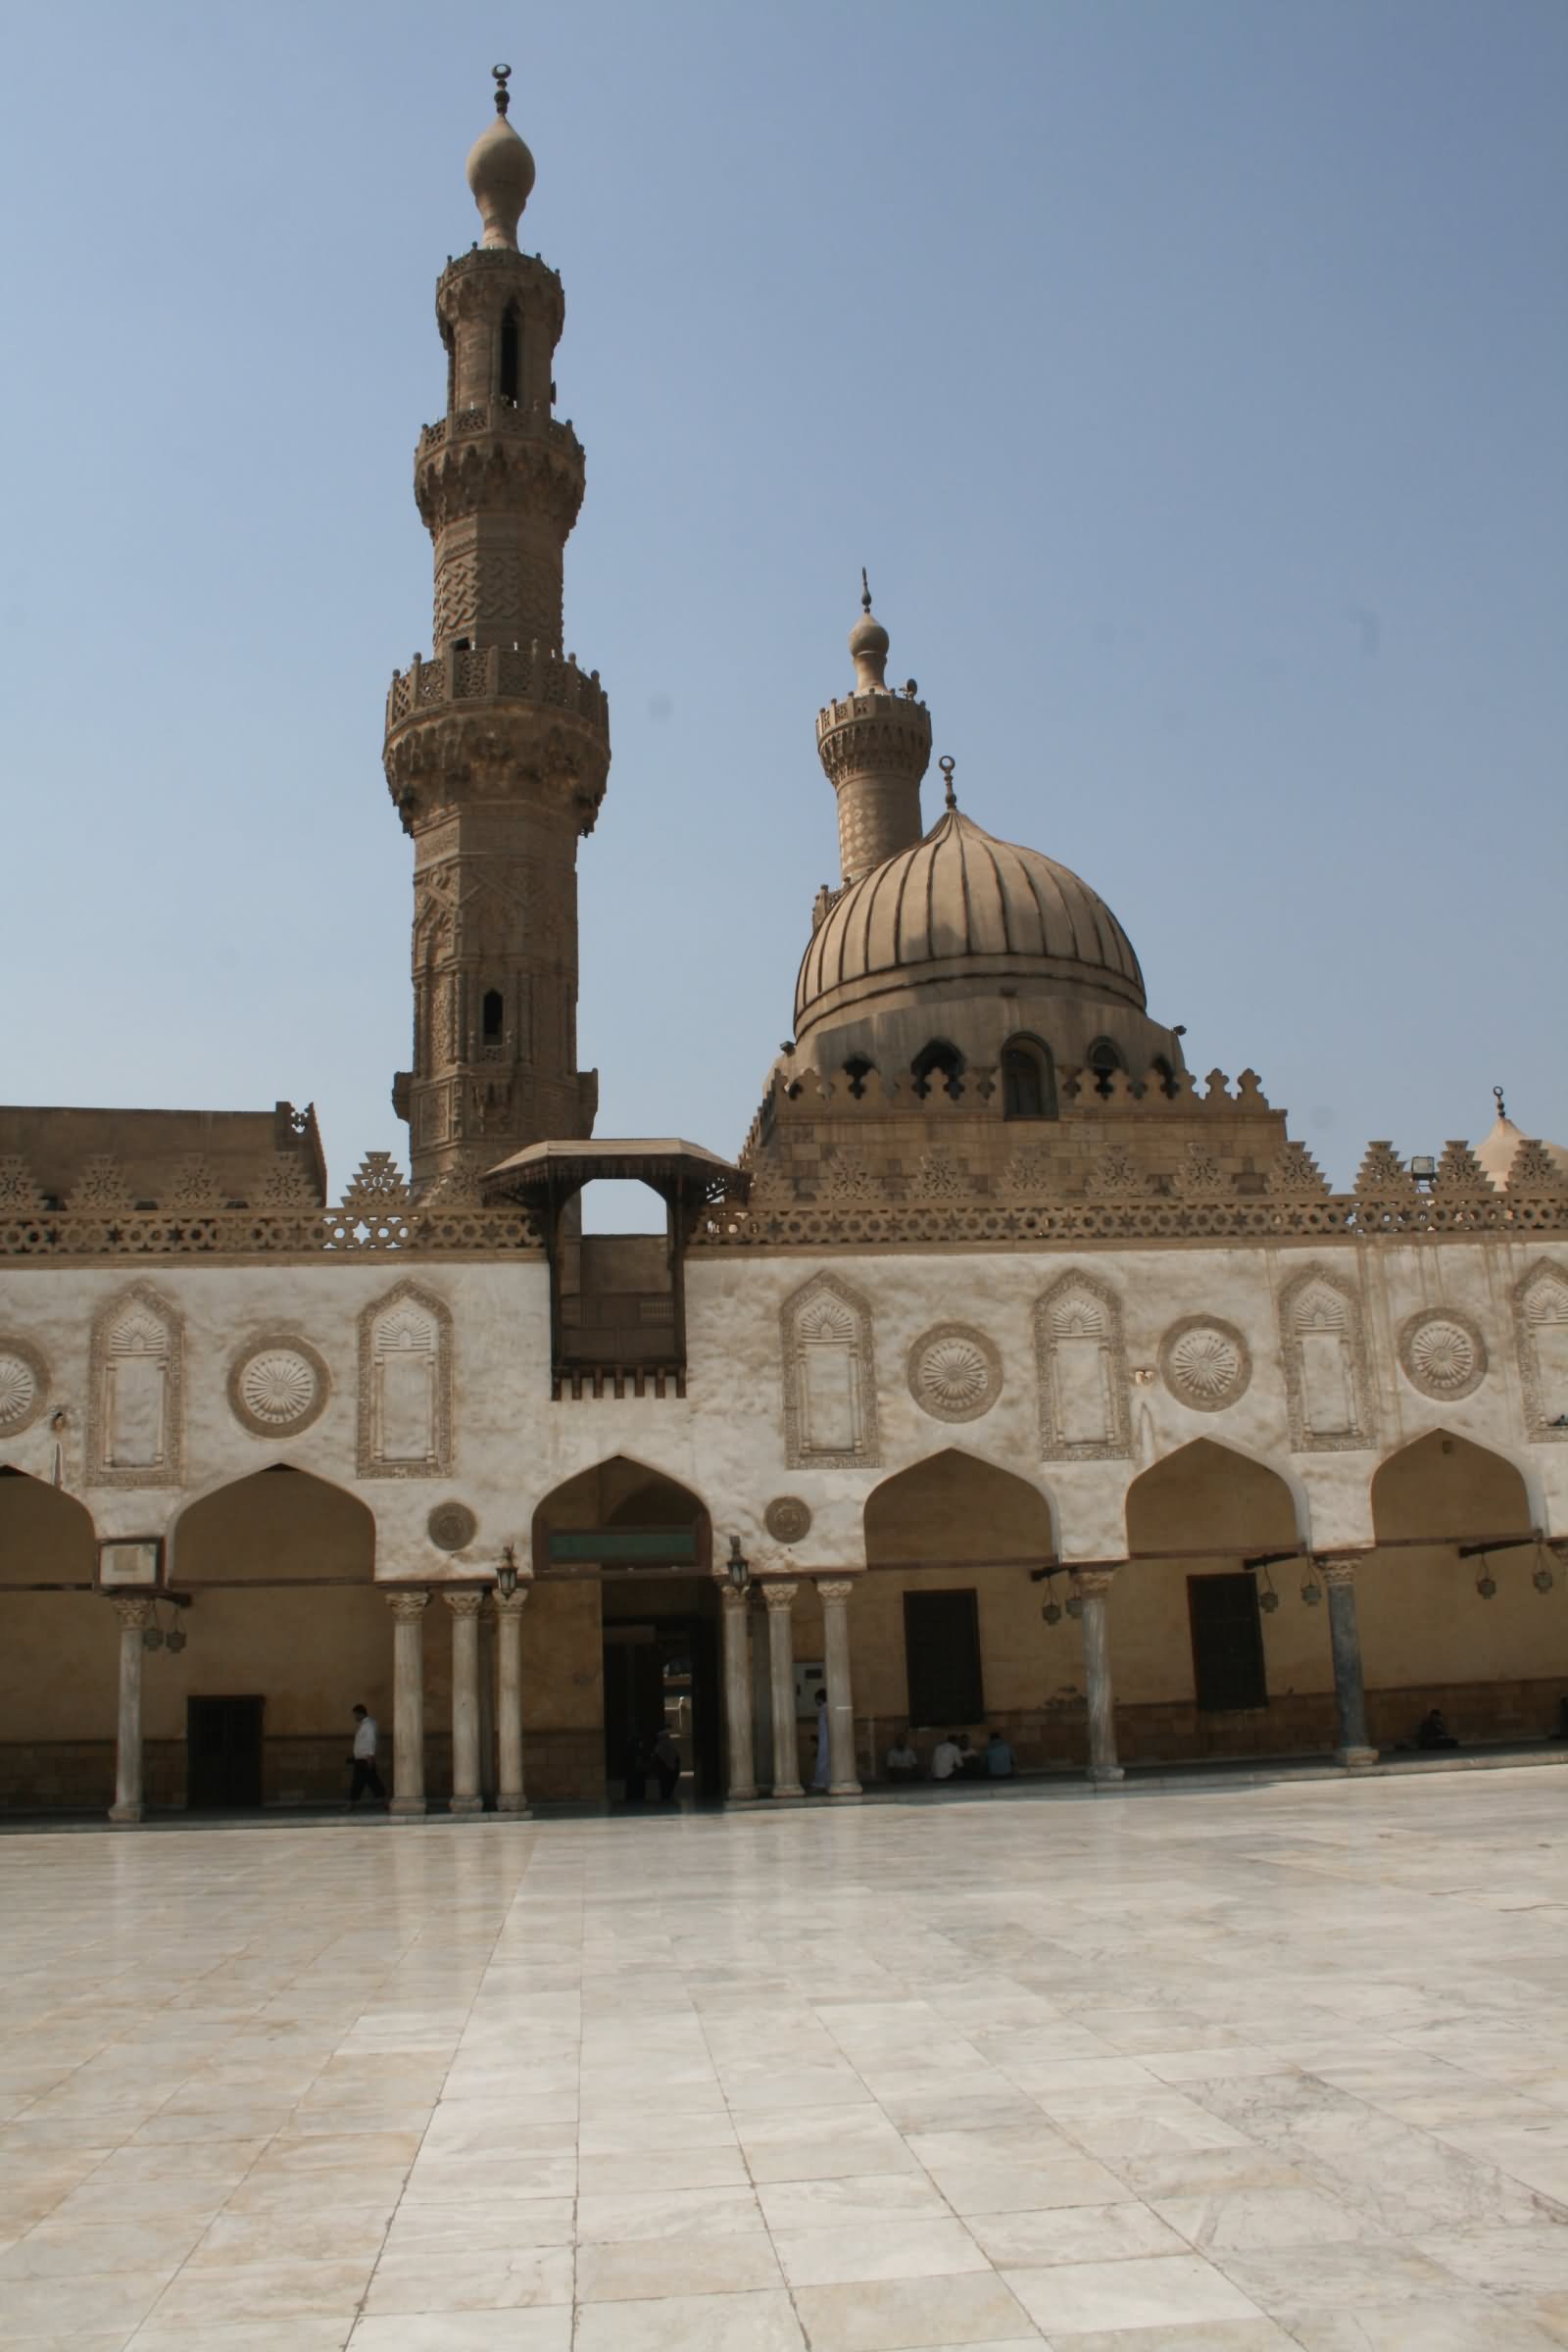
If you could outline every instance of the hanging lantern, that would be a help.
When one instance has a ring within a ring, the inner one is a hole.
[[[1061,1606],[1053,1598],[1049,1600],[1043,1605],[1041,1613],[1044,1620],[1048,1625],[1054,1626],[1060,1621],[1062,1614]]]
[[[1300,1586],[1300,1598],[1305,1605],[1315,1608],[1320,1603],[1322,1596],[1322,1589],[1309,1569]]]
[[[1065,1608],[1067,1615],[1075,1619],[1081,1618],[1083,1610],[1083,1601],[1081,1595],[1074,1593],[1069,1595],[1065,1603]]]

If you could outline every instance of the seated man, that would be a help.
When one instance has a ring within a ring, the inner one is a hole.
[[[937,1745],[931,1759],[930,1774],[933,1781],[947,1783],[962,1771],[962,1750],[956,1734],[949,1733]]]
[[[1016,1768],[1012,1749],[999,1730],[990,1733],[985,1755],[985,1766],[989,1777],[998,1779],[1014,1777]]]
[[[918,1779],[920,1774],[919,1758],[906,1730],[900,1734],[888,1750],[885,1759],[887,1775],[890,1780],[906,1782]]]
[[[967,1733],[961,1732],[956,1735],[960,1757],[960,1767],[964,1776],[970,1778],[984,1777],[985,1769],[984,1759],[979,1751],[974,1748]]]
[[[1441,1711],[1434,1707],[1424,1718],[1417,1729],[1416,1743],[1419,1748],[1427,1750],[1456,1748],[1459,1742],[1448,1731]]]

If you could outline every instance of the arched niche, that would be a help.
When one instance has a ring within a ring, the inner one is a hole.
[[[0,1466],[0,1590],[45,1586],[91,1588],[96,1577],[95,1528],[89,1511],[72,1495],[9,1466]]]
[[[1111,1287],[1085,1271],[1072,1270],[1059,1277],[1037,1301],[1034,1312],[1042,1452],[1047,1460],[1097,1460],[1125,1458],[1130,1450],[1127,1367],[1120,1302]]]
[[[1378,1544],[1441,1545],[1529,1535],[1534,1523],[1525,1480],[1515,1466],[1497,1453],[1448,1431],[1437,1430],[1421,1436],[1386,1458],[1371,1479],[1373,1531]]]
[[[864,1511],[865,1557],[869,1568],[1015,1564],[1037,1566],[1054,1556],[1055,1539],[1050,1502],[1031,1482],[956,1448],[947,1448],[884,1480],[867,1498]]]
[[[113,1796],[119,1642],[119,1624],[110,1602],[93,1592],[97,1563],[94,1523],[80,1501],[40,1480],[8,1466],[0,1468],[0,1807],[105,1806]]]
[[[786,1466],[792,1467],[850,1468],[876,1466],[879,1458],[872,1311],[863,1295],[836,1275],[824,1273],[813,1277],[785,1298],[780,1311]]]
[[[138,1282],[105,1305],[93,1322],[90,1350],[87,1448],[91,1484],[126,1487],[172,1487],[180,1484],[183,1435],[183,1323],[176,1310],[150,1286]]]
[[[168,1571],[170,1585],[182,1588],[221,1585],[336,1585],[371,1582],[375,1565],[375,1523],[369,1507],[348,1491],[280,1462],[221,1486],[189,1503],[174,1522]]]
[[[1370,1376],[1357,1285],[1349,1276],[1321,1266],[1309,1266],[1286,1285],[1279,1301],[1281,1342],[1294,1451],[1359,1450],[1373,1444]]]
[[[1535,1443],[1568,1443],[1568,1268],[1544,1258],[1531,1267],[1515,1288],[1512,1305],[1527,1428]]]
[[[708,1575],[711,1566],[711,1521],[703,1498],[667,1474],[627,1456],[614,1455],[565,1481],[541,1499],[533,1515],[532,1555],[535,1577],[597,1571],[662,1569]]]
[[[364,1309],[359,1320],[358,1472],[361,1478],[429,1478],[445,1476],[450,1469],[453,1446],[453,1319],[448,1305],[431,1290],[406,1279]]]
[[[1285,1476],[1227,1446],[1206,1438],[1195,1440],[1155,1463],[1131,1483],[1126,1501],[1127,1543],[1130,1557],[1180,1555],[1184,1553],[1248,1556],[1270,1551],[1294,1551],[1303,1543],[1296,1496]]]

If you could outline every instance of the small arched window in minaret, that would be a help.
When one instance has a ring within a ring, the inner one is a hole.
[[[501,398],[515,406],[520,396],[521,349],[521,328],[520,316],[516,303],[508,305],[501,321],[498,389]]]
[[[456,392],[456,352],[454,335],[450,326],[443,321],[440,329],[447,362],[446,410],[449,416],[454,412]]]
[[[1004,1116],[1007,1119],[1042,1119],[1055,1116],[1056,1108],[1053,1061],[1049,1049],[1036,1038],[1020,1036],[1008,1040],[1000,1054]]]
[[[481,1008],[481,1039],[485,1047],[498,1047],[504,1042],[505,1007],[503,994],[498,990],[490,989],[483,994]]]
[[[1100,1037],[1092,1043],[1086,1055],[1087,1068],[1094,1074],[1095,1091],[1102,1098],[1109,1097],[1111,1077],[1115,1072],[1125,1070],[1125,1059],[1116,1045],[1107,1037]]]
[[[923,1100],[930,1096],[936,1085],[955,1101],[962,1095],[963,1056],[946,1040],[936,1039],[929,1042],[912,1060],[910,1069],[915,1095]]]

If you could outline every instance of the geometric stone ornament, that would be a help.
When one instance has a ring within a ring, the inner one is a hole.
[[[1047,1460],[1080,1461],[1127,1458],[1130,1451],[1128,1372],[1120,1304],[1110,1287],[1084,1271],[1063,1274],[1037,1301],[1034,1313],[1042,1453]]]
[[[87,1484],[126,1487],[169,1487],[182,1484],[183,1360],[182,1323],[177,1313],[147,1285],[136,1284],[101,1309],[93,1324],[89,1362]]]
[[[1568,1443],[1568,1271],[1552,1260],[1543,1259],[1530,1268],[1514,1289],[1512,1301],[1515,1335],[1528,1436],[1536,1443]]]
[[[854,1468],[877,1466],[879,1459],[876,1387],[871,1308],[861,1295],[836,1276],[823,1273],[812,1278],[784,1300],[780,1310],[786,1464],[790,1467]]]
[[[133,1206],[132,1196],[114,1156],[106,1153],[85,1158],[68,1197],[68,1206],[74,1213],[100,1213],[126,1210]]]
[[[1551,1198],[1561,1195],[1565,1188],[1565,1180],[1561,1168],[1539,1139],[1527,1139],[1518,1146],[1507,1174],[1506,1191],[1512,1197],[1529,1199]]]
[[[812,1514],[808,1504],[798,1496],[776,1496],[766,1504],[763,1516],[765,1530],[777,1543],[793,1544],[801,1541],[808,1532],[812,1522]]]
[[[1419,1197],[1417,1187],[1389,1141],[1372,1141],[1368,1146],[1356,1177],[1354,1190],[1357,1200],[1408,1201]]]
[[[1282,1148],[1280,1156],[1267,1174],[1266,1185],[1271,1195],[1301,1199],[1328,1197],[1330,1186],[1305,1144],[1298,1141],[1288,1141]]]
[[[477,1533],[478,1521],[472,1510],[461,1502],[452,1500],[434,1506],[427,1516],[427,1532],[430,1542],[440,1550],[451,1553],[459,1552],[472,1543]]]
[[[1178,1198],[1197,1199],[1229,1193],[1232,1189],[1230,1181],[1206,1144],[1189,1140],[1185,1147],[1182,1162],[1176,1173],[1174,1190]]]
[[[21,1154],[0,1155],[0,1217],[29,1217],[44,1209],[44,1195],[36,1183],[25,1160]]]
[[[1287,1284],[1279,1299],[1279,1318],[1291,1431],[1293,1451],[1364,1449],[1372,1445],[1371,1387],[1358,1298],[1352,1283],[1338,1274],[1316,1266],[1307,1268]]]
[[[362,1312],[359,1322],[358,1475],[362,1478],[434,1478],[450,1474],[453,1439],[452,1315],[439,1297],[407,1279]]]
[[[330,1380],[323,1358],[307,1343],[292,1333],[272,1333],[249,1343],[230,1364],[227,1386],[228,1401],[235,1418],[253,1435],[265,1439],[294,1436],[313,1425],[323,1409],[330,1394]]]
[[[1196,1315],[1181,1319],[1166,1332],[1159,1345],[1159,1363],[1165,1386],[1178,1400],[1195,1411],[1220,1411],[1235,1403],[1249,1388],[1252,1369],[1250,1349],[1244,1335],[1230,1323],[1209,1316]]]
[[[908,1352],[907,1378],[910,1394],[923,1412],[954,1424],[975,1420],[991,1410],[1003,1389],[1003,1372],[1000,1354],[988,1336],[966,1324],[950,1322],[933,1327],[916,1340]]]
[[[1443,1403],[1470,1396],[1485,1377],[1490,1360],[1481,1331],[1469,1317],[1451,1308],[1432,1308],[1410,1317],[1402,1327],[1398,1339],[1398,1360],[1406,1378],[1422,1394]]]
[[[49,1376],[44,1358],[28,1344],[17,1338],[0,1336],[0,1438],[12,1438],[27,1428],[42,1412],[47,1402]]]

